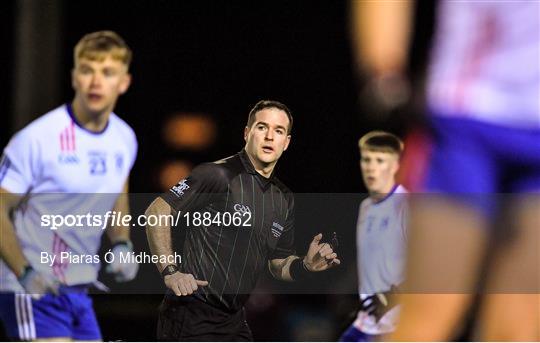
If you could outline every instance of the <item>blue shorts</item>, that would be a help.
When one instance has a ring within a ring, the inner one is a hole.
[[[429,164],[423,189],[429,192],[438,192],[460,197],[471,203],[479,209],[488,214],[493,214],[500,197],[510,193],[531,193],[540,191],[540,129],[521,129],[499,126],[464,118],[451,118],[434,116],[431,120],[432,132],[432,147],[429,160]]]
[[[19,340],[28,340],[61,337],[77,340],[101,340],[101,333],[92,306],[92,300],[87,293],[86,287],[61,287],[61,294],[57,296],[53,295],[46,295],[38,300],[33,300],[29,294],[0,293],[0,318],[3,322],[6,333],[10,339]]]
[[[343,333],[339,339],[340,342],[374,342],[379,340],[380,339],[380,335],[373,335],[367,334],[359,330],[351,324],[347,330]]]

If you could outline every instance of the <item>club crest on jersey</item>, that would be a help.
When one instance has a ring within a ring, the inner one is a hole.
[[[387,217],[385,217],[381,222],[380,226],[380,230],[383,231],[387,229],[388,227],[389,222],[389,218]]]
[[[170,191],[176,195],[178,197],[179,197],[183,196],[185,191],[189,189],[191,187],[185,182],[188,180],[184,179],[183,179],[176,185],[171,188]]]
[[[274,236],[274,237],[279,238],[281,235],[284,229],[283,226],[276,222],[274,222],[273,221],[271,230]]]
[[[250,210],[249,206],[237,203],[237,204],[234,205],[233,208],[235,211],[243,215],[247,214],[247,213],[251,214],[251,210]]]
[[[123,154],[121,152],[117,152],[115,155],[115,160],[116,168],[117,172],[121,172],[123,168],[124,160]]]

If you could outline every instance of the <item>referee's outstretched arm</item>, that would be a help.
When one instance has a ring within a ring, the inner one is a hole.
[[[336,254],[328,243],[320,243],[323,235],[320,233],[315,236],[310,244],[307,254],[303,258],[293,255],[283,259],[273,259],[269,261],[269,269],[274,278],[286,281],[293,281],[302,279],[309,276],[309,273],[314,272],[324,271],[340,264],[340,260],[338,259]]]
[[[179,272],[177,264],[169,264],[166,262],[157,262],[156,265],[159,271],[163,276],[165,285],[173,291],[178,296],[183,296],[190,295],[197,290],[199,286],[207,286],[209,282],[202,280],[196,280],[192,274],[186,274]],[[146,233],[152,255],[171,257],[173,256],[170,222],[164,220],[164,223],[159,223],[155,226],[147,226]],[[171,214],[171,208],[169,204],[161,198],[157,197],[148,208],[145,213],[146,217],[154,216],[159,217]],[[170,261],[175,259],[166,258],[162,260]]]

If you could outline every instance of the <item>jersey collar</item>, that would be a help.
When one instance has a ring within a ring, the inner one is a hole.
[[[86,132],[87,132],[94,135],[98,135],[102,134],[106,131],[109,126],[110,122],[110,117],[105,126],[102,130],[98,132],[89,130],[86,128],[79,122],[74,114],[73,110],[72,105],[71,103],[66,103],[66,109],[68,114],[74,123],[80,128]]]
[[[259,182],[263,188],[267,187],[269,183],[273,182],[275,178],[274,176],[275,174],[275,167],[270,176],[270,177],[267,178],[263,176],[259,173],[257,172],[245,150],[246,149],[242,149],[238,154],[243,165],[244,165],[245,169],[248,173],[256,176],[256,178]]]
[[[393,195],[396,191],[399,186],[399,184],[395,184],[391,190],[386,196],[379,200],[372,203],[375,205],[377,205],[383,202]]]

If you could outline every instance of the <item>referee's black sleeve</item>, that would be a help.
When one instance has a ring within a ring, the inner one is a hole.
[[[282,259],[295,254],[294,245],[294,197],[290,192],[288,195],[288,204],[283,234],[281,235],[277,244],[276,248],[270,256],[269,260],[276,259]]]
[[[214,163],[206,163],[200,165],[193,169],[192,173],[187,178],[180,181],[168,191],[159,196],[168,203],[174,211],[183,213],[198,210],[211,203],[216,196],[227,192],[228,178],[227,180],[226,172],[222,166]]]

